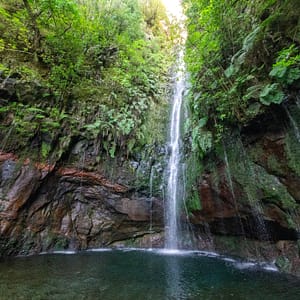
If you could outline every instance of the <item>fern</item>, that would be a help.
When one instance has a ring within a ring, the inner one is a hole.
[[[264,88],[260,93],[259,98],[261,103],[265,105],[269,105],[272,103],[279,104],[283,101],[284,97],[284,94],[279,87],[279,84],[275,83],[271,84],[267,84]]]

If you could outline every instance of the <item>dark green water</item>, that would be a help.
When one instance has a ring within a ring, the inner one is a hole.
[[[242,264],[235,261],[227,261],[219,257],[205,256],[199,253],[164,254],[159,252],[141,251],[125,251],[116,250],[100,252],[86,252],[73,255],[57,254],[22,257],[0,261],[0,299],[92,299],[111,300],[126,299],[134,300],[139,299],[226,299],[269,299],[300,300],[300,281],[283,275],[276,272],[263,270],[254,266],[247,268],[248,264]]]

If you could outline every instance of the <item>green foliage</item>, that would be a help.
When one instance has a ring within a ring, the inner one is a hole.
[[[186,208],[188,212],[189,213],[193,213],[194,211],[201,210],[201,201],[199,196],[199,192],[197,191],[193,191],[193,192],[189,197],[186,202]]]
[[[11,135],[13,139],[7,144],[2,144],[3,150],[6,150],[5,146],[9,148],[19,146],[25,146],[34,139],[40,140],[39,153],[43,159],[46,159],[51,150],[52,141],[56,139],[61,131],[63,133],[63,126],[66,122],[70,124],[72,121],[69,116],[63,112],[58,111],[57,108],[53,107],[42,108],[37,106],[32,106],[28,104],[25,105],[21,103],[13,102],[8,105],[0,108],[0,120],[5,119],[8,115],[11,119],[10,123],[6,121],[4,126],[2,126],[2,131],[10,133],[6,135],[9,139]],[[43,136],[47,136],[47,141],[43,141]],[[32,155],[37,153],[31,153]]]
[[[260,102],[265,105],[269,105],[272,103],[279,104],[283,101],[284,97],[284,93],[280,90],[279,85],[275,83],[271,84],[266,85],[260,93],[259,96]]]
[[[197,149],[200,154],[201,158],[202,157],[211,149],[212,145],[212,136],[211,132],[202,130],[199,126],[194,128],[193,127],[192,136],[192,146],[194,151]]]
[[[188,213],[192,213],[197,210],[201,210],[201,201],[198,188],[198,183],[197,185],[199,173],[200,174],[203,170],[202,169],[202,165],[198,157],[194,154],[193,154],[187,158],[187,169],[189,170],[186,175],[186,182],[185,186],[187,198],[185,200],[185,207]]]
[[[4,71],[2,75],[17,73],[22,83],[34,81],[45,88],[44,95],[31,100],[30,105],[21,96],[20,103],[11,103],[4,109],[12,114],[14,131],[25,140],[47,133],[53,137],[64,131],[71,135],[81,135],[86,138],[94,139],[112,158],[120,148],[128,154],[144,144],[158,140],[147,127],[151,122],[148,115],[155,106],[159,112],[161,106],[165,108],[167,73],[173,59],[170,55],[177,32],[175,31],[167,17],[160,0],[114,0],[110,1],[102,0],[91,1],[87,0],[42,0],[30,1],[13,0],[5,4],[0,3],[0,55],[2,62],[0,69]],[[42,156],[49,152],[45,145],[40,144]]]
[[[13,9],[12,10],[10,6],[0,3],[0,34],[1,38],[0,47],[0,58],[6,53],[10,55],[14,55],[18,52],[27,52],[30,46],[29,33],[29,28],[25,26],[26,21],[26,17],[22,10]],[[15,4],[11,4],[12,7]],[[19,2],[18,0],[14,2]]]
[[[293,43],[290,47],[282,49],[278,54],[275,65],[274,63],[271,71],[269,74],[270,76],[275,78],[280,83],[285,85],[289,85],[300,78],[300,53],[298,48]]]
[[[299,176],[300,176],[300,164],[299,159],[300,155],[299,142],[297,139],[297,137],[291,130],[287,136],[286,135],[285,142],[285,150],[287,154],[287,157],[288,167],[292,170]]]
[[[165,143],[166,133],[164,124],[167,124],[168,118],[168,111],[169,105],[167,101],[162,98],[161,103],[156,103],[154,102],[150,104],[146,118],[144,124],[139,128],[138,135],[142,145],[161,144]],[[136,139],[131,139],[129,144],[132,148],[136,143]]]
[[[51,149],[51,145],[47,144],[46,142],[42,142],[41,153],[43,158],[45,159],[47,158],[49,153]]]
[[[205,132],[203,132],[203,127],[206,125],[207,121],[207,117],[205,117],[200,119],[197,125],[192,128],[192,135],[191,133],[192,139],[192,146],[194,150],[199,146],[198,143],[198,139],[201,138],[202,132],[204,136],[205,134]],[[185,131],[187,131],[188,132],[191,128],[191,124],[188,119],[185,125]],[[204,149],[203,149],[204,151],[206,150]],[[201,147],[200,148],[201,150]]]
[[[9,68],[8,68],[4,65],[1,63],[0,64],[0,71],[3,72],[4,75],[7,76],[9,72]]]
[[[211,149],[218,147],[225,133],[232,128],[241,126],[264,111],[269,104],[277,105],[282,103],[291,87],[299,87],[300,72],[299,55],[299,36],[300,26],[291,20],[298,20],[300,8],[295,1],[237,1],[232,0],[228,1],[185,0],[187,20],[188,37],[186,47],[186,62],[190,77],[191,86],[188,98],[190,110],[190,136],[193,141],[193,150],[198,152],[202,156]],[[206,125],[199,127],[199,120],[207,119]]]
[[[243,63],[244,63],[248,53],[252,50],[254,43],[255,39],[256,39],[258,34],[260,31],[260,26],[258,26],[252,31],[247,35],[243,41],[242,47],[231,59],[231,63],[229,67],[224,71],[224,73],[226,77],[230,77],[235,74],[239,71]]]

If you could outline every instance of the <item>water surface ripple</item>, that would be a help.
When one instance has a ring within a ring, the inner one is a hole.
[[[235,259],[223,257],[215,253],[191,251],[178,251],[174,253],[165,249],[153,251],[146,250],[142,251],[133,249],[114,250],[92,249],[94,250],[75,254],[66,253],[47,254],[36,256],[12,258],[0,261],[0,300],[13,299],[93,299],[110,300],[126,299],[130,300],[139,299],[190,299],[260,299],[269,300],[284,299],[293,300],[300,299],[300,280],[271,271],[272,266],[266,266],[248,262],[244,263]]]

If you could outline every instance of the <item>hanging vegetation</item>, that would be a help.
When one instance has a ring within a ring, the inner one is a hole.
[[[189,95],[189,105],[191,112],[191,117],[189,124],[194,147],[201,157],[210,150],[218,145],[227,128],[241,126],[265,111],[269,105],[282,103],[292,90],[298,91],[300,87],[300,50],[299,46],[300,40],[299,8],[298,1],[246,1],[217,1],[185,0],[186,12],[188,19],[188,31],[187,52],[186,59],[191,81],[191,87]]]
[[[6,145],[7,150],[17,147],[24,148],[30,141],[35,140],[40,148],[47,142],[49,153],[56,143],[62,144],[66,136],[80,136],[96,140],[100,147],[113,157],[118,148],[130,154],[134,148],[156,141],[147,139],[155,128],[149,128],[148,115],[155,111],[159,114],[158,106],[165,107],[166,84],[168,68],[171,62],[170,53],[176,32],[171,26],[160,1],[127,0],[123,1],[116,0],[112,1],[99,0],[95,1],[57,0],[10,0],[0,4],[0,71],[4,87],[7,78],[16,80],[17,89],[7,100],[4,91],[2,96],[4,105],[0,108],[1,134],[2,140],[11,128],[11,138]],[[38,90],[36,94],[28,97],[25,86],[31,91]],[[48,156],[45,150],[41,151],[44,158]],[[14,146],[16,139],[19,145]]]

